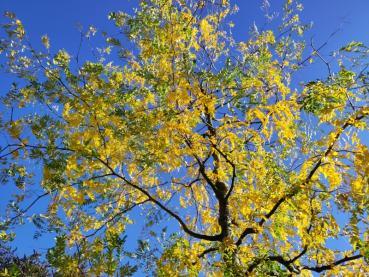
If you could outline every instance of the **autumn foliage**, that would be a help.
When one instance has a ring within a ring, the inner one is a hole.
[[[41,37],[42,47],[31,45],[21,23],[14,14],[8,12],[0,47],[4,67],[16,80],[3,100],[1,130],[7,139],[2,141],[0,157],[3,191],[16,184],[16,192],[0,225],[2,240],[11,239],[13,227],[29,218],[44,232],[53,232],[57,238],[55,246],[48,251],[47,257],[50,264],[65,276],[112,274],[119,272],[125,276],[138,272],[163,276],[257,276],[312,276],[312,272],[324,272],[328,275],[363,276],[369,273],[368,214],[369,196],[369,150],[363,139],[368,129],[369,108],[367,59],[368,47],[354,41],[335,52],[335,61],[327,64],[317,48],[305,43],[304,33],[309,26],[300,22],[301,5],[290,0],[284,4],[277,29],[259,31],[256,27],[245,41],[236,41],[232,36],[233,23],[229,20],[237,9],[227,1],[151,0],[142,2],[135,13],[111,12],[109,17],[119,30],[118,35],[103,34],[107,44],[95,50],[95,60],[84,60],[81,54],[54,49],[47,36]],[[293,78],[312,63],[320,63],[327,73],[319,79],[297,84]],[[135,251],[124,250],[130,237],[125,234],[128,225],[143,223],[143,235]],[[97,30],[91,26],[81,38],[92,42]],[[41,215],[32,215],[31,210],[40,203],[48,203]],[[35,189],[43,193],[30,194]]]

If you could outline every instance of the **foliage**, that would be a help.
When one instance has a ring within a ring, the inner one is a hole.
[[[12,226],[23,223],[35,205],[43,201],[48,203],[45,212],[31,219],[42,231],[57,233],[56,245],[48,252],[47,258],[60,274],[128,275],[140,270],[161,276],[197,276],[292,275],[311,276],[313,272],[361,276],[369,272],[368,258],[369,151],[362,135],[368,131],[368,48],[362,43],[352,42],[335,53],[335,62],[327,63],[318,49],[307,49],[303,35],[309,26],[300,22],[301,4],[288,0],[283,7],[283,15],[274,19],[280,28],[260,31],[255,27],[249,38],[239,42],[232,37],[233,22],[229,21],[236,9],[226,0],[202,1],[180,0],[142,0],[134,14],[111,12],[109,17],[119,31],[119,35],[102,34],[107,43],[93,51],[94,59],[86,60],[63,49],[53,52],[52,42],[46,35],[41,38],[42,50],[31,45],[21,22],[12,13],[8,13],[0,46],[4,70],[16,77],[10,91],[3,99],[4,110],[0,126],[6,138],[1,149],[1,179],[7,189],[14,183],[17,191],[0,226],[2,239],[11,236]],[[311,63],[322,61],[329,75],[297,85],[293,80]],[[144,240],[139,240],[137,251],[127,250],[125,233],[128,226],[136,223],[143,228]],[[81,38],[92,42],[97,30],[91,26]],[[169,237],[157,229],[167,225],[171,231]],[[40,188],[44,191],[33,199],[30,192]],[[345,249],[332,246],[336,242],[344,242],[348,245]]]
[[[15,255],[15,251],[11,249],[2,243],[0,245],[0,276],[8,277],[13,276],[11,277],[24,276],[36,276],[41,277],[46,276],[50,276],[49,266],[45,263],[40,261],[40,254],[36,253],[36,252],[29,256],[25,256],[21,258]]]

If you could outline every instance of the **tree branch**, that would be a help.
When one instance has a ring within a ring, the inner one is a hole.
[[[350,126],[352,126],[353,122],[354,121],[358,121],[362,119],[369,114],[363,108],[361,111],[357,112],[355,116],[353,121],[350,117],[335,135],[332,141],[329,145],[326,150],[321,157],[317,162],[301,185],[304,186],[310,182],[315,173],[321,165],[323,161],[323,158],[329,155],[337,141],[343,132]],[[273,215],[284,202],[295,195],[299,192],[299,188],[295,188],[290,192],[282,197],[277,201],[269,212],[259,221],[258,225],[261,227],[266,221],[268,219],[273,216]],[[246,228],[242,233],[238,240],[237,239],[236,245],[238,246],[242,244],[242,240],[249,234],[259,233],[255,228]]]
[[[313,267],[307,266],[303,266],[302,270],[308,270],[320,273],[320,272],[332,269],[335,267],[347,262],[359,259],[363,257],[363,255],[359,254],[357,255],[351,256],[347,256],[341,259],[336,261],[331,264],[324,265]]]
[[[98,228],[93,232],[89,234],[84,236],[84,238],[88,238],[93,236],[95,235],[101,230],[105,227],[111,222],[117,218],[118,217],[130,211],[137,206],[138,206],[145,203],[149,201],[149,199],[147,199],[138,203],[136,203],[129,207],[122,210],[118,213],[113,216],[107,220]]]
[[[101,159],[97,157],[98,160],[111,171],[112,175],[113,175],[122,180],[127,184],[133,188],[134,188],[139,191],[143,194],[148,197],[148,199],[165,212],[172,217],[177,220],[177,221],[185,232],[191,236],[195,238],[201,239],[209,241],[221,241],[222,237],[222,235],[221,234],[213,235],[208,235],[195,232],[188,228],[188,227],[181,217],[168,208],[166,206],[156,199],[147,191],[141,187],[131,182],[123,176],[115,172],[115,171],[111,166]]]

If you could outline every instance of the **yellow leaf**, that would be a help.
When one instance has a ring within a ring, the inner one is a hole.
[[[50,44],[49,37],[46,35],[44,35],[41,37],[41,41],[45,48],[48,49],[50,48]]]

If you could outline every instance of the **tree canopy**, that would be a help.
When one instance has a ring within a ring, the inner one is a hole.
[[[15,251],[4,245],[2,241],[0,244],[0,276],[35,276],[44,277],[49,276],[50,272],[48,266],[48,265],[40,260],[40,255],[36,252],[29,256],[20,257],[16,256]]]
[[[2,190],[14,190],[13,198],[2,215],[0,234],[2,240],[11,240],[13,227],[29,219],[43,232],[54,232],[57,241],[47,254],[48,263],[64,276],[115,274],[126,276],[139,272],[161,276],[288,276],[293,275],[312,276],[313,272],[346,276],[363,276],[369,273],[368,215],[369,195],[369,149],[364,140],[368,130],[369,98],[368,48],[364,44],[354,41],[334,52],[334,61],[326,62],[320,47],[306,41],[304,34],[309,25],[300,21],[301,4],[291,0],[286,1],[278,18],[268,17],[280,27],[260,30],[255,25],[246,41],[237,41],[232,34],[233,24],[229,18],[238,10],[227,0],[142,0],[133,14],[110,12],[109,17],[119,31],[114,34],[101,33],[106,43],[93,49],[93,59],[84,59],[82,53],[69,53],[63,49],[54,49],[47,35],[41,37],[42,47],[32,45],[20,20],[12,12],[6,12],[0,44],[2,68],[15,79],[3,100],[0,126],[3,137],[0,152]],[[327,74],[318,79],[295,83],[295,76],[316,61],[324,65]],[[138,240],[137,251],[128,251],[125,246],[131,238],[125,233],[127,226],[143,221],[145,238]],[[81,44],[100,34],[93,26],[81,34]],[[30,214],[34,206],[48,203],[41,214]]]

